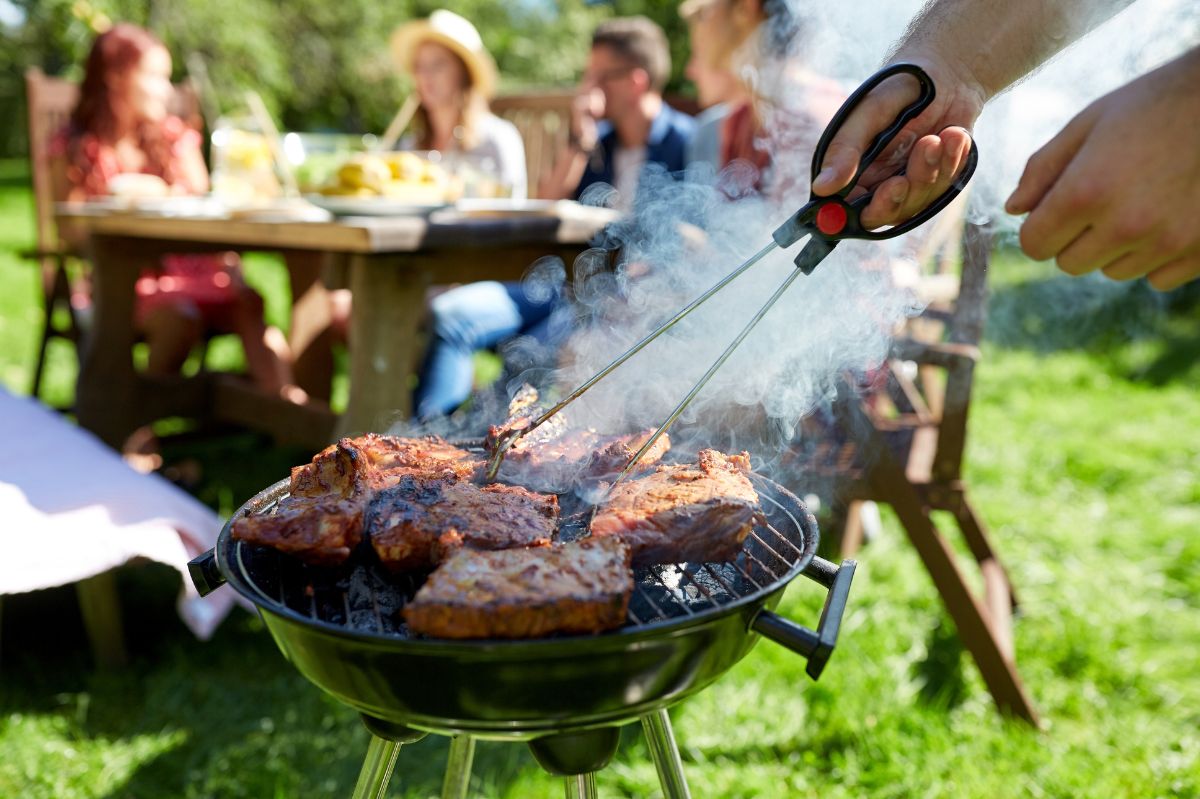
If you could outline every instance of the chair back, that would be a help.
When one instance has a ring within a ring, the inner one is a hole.
[[[27,103],[28,140],[30,167],[36,218],[37,250],[47,252],[57,249],[58,243],[54,219],[54,202],[52,178],[52,166],[49,154],[50,141],[56,132],[67,124],[79,97],[79,88],[76,83],[60,78],[48,76],[39,68],[33,67],[25,72]]]
[[[531,195],[536,193],[541,178],[552,171],[555,157],[566,144],[569,136],[571,107],[575,96],[573,91],[557,91],[559,92],[507,95],[494,98],[491,103],[493,113],[511,122],[520,133],[525,147],[528,184]]]

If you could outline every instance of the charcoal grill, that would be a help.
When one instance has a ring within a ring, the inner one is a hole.
[[[681,564],[637,569],[626,625],[607,634],[518,641],[428,639],[408,633],[399,612],[420,586],[419,578],[395,578],[369,562],[336,569],[308,566],[271,550],[233,540],[227,523],[214,549],[191,563],[192,579],[205,595],[225,582],[255,604],[281,651],[312,683],[359,711],[373,737],[353,797],[383,797],[400,744],[415,742],[428,733],[453,736],[443,798],[465,798],[476,738],[528,741],[536,760],[551,773],[567,776],[567,797],[595,797],[594,774],[615,754],[621,725],[640,719],[667,799],[690,796],[666,708],[709,685],[750,651],[760,634],[807,657],[807,674],[818,679],[835,645],[855,566],[853,560],[837,565],[816,556],[819,533],[814,519],[796,496],[767,478],[752,475],[764,511],[735,562],[720,564]],[[818,628],[812,631],[773,613],[788,583],[801,573],[829,590]],[[270,513],[289,490],[287,479],[254,496],[233,516]],[[586,533],[587,512],[581,511],[565,518],[561,535],[568,539]]]

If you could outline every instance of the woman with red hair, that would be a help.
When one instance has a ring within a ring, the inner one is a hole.
[[[175,89],[171,83],[171,58],[165,46],[152,33],[131,24],[118,24],[97,38],[88,56],[79,101],[67,126],[58,133],[50,149],[55,161],[55,193],[59,200],[81,201],[114,194],[131,196],[196,195],[208,191],[208,173],[201,154],[201,135],[167,110]],[[206,331],[238,334],[243,344],[250,373],[261,388],[272,393],[294,392],[285,342],[281,332],[264,324],[262,298],[244,282],[238,257],[234,253],[168,255],[157,270],[145,272],[137,282],[136,323],[149,345],[148,372],[162,374],[178,372],[194,345]]]

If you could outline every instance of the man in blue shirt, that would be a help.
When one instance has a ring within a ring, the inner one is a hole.
[[[694,125],[692,118],[667,106],[661,95],[671,67],[666,37],[661,28],[644,16],[607,20],[595,30],[588,62],[573,111],[570,142],[556,163],[555,170],[539,187],[539,197],[552,199],[579,198],[629,211],[632,207],[646,167],[682,174]],[[413,400],[419,418],[428,419],[453,412],[470,394],[473,382],[473,351],[498,346],[519,336],[553,348],[567,324],[555,321],[554,310],[565,305],[561,297],[527,297],[521,284],[486,281],[457,287],[436,297],[431,304],[431,339]]]
[[[622,209],[630,209],[644,168],[652,163],[672,174],[682,172],[694,126],[692,118],[671,108],[663,100],[662,91],[670,74],[671,64],[667,40],[661,28],[646,17],[636,16],[605,21],[594,32],[588,62],[573,109],[571,135],[566,152],[560,154],[554,172],[542,187],[541,196],[591,199],[599,183],[616,189],[613,198],[596,198]]]

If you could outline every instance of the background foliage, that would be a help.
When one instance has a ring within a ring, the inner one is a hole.
[[[445,6],[473,20],[502,71],[501,91],[573,86],[586,58],[591,30],[600,19],[616,15],[645,13],[667,29],[675,61],[671,92],[685,90],[682,74],[686,56],[686,28],[678,17],[676,0],[621,0],[600,4],[569,0],[400,0],[383,3],[368,0],[207,0],[201,4],[184,0],[10,0],[25,19],[15,27],[0,27],[0,118],[17,122],[0,128],[0,156],[25,153],[23,70],[31,66],[76,78],[95,34],[118,19],[144,25],[163,38],[174,55],[177,78],[186,75],[188,55],[197,54],[205,61],[220,111],[234,111],[244,88],[257,89],[286,128],[300,130],[382,131],[407,90],[393,68],[388,50],[388,36],[397,25]]]

